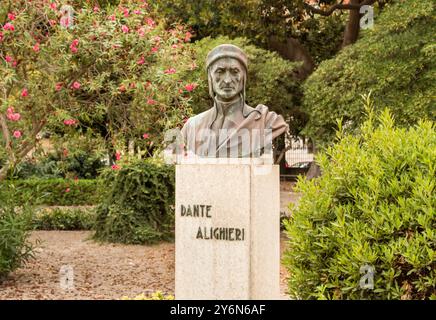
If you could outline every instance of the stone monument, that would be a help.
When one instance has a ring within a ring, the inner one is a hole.
[[[272,164],[272,140],[287,130],[287,125],[282,117],[261,104],[254,108],[244,103],[248,68],[247,57],[241,49],[233,45],[225,44],[217,47],[208,54],[206,62],[210,94],[214,102],[213,108],[189,119],[181,130],[186,150],[176,167],[176,282],[175,299],[279,299],[280,249],[280,234],[279,167]]]

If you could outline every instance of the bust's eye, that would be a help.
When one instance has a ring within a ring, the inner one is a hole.
[[[241,71],[240,70],[235,68],[236,69],[232,69],[232,73],[237,74]]]

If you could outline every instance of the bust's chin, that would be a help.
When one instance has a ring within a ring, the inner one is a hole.
[[[232,92],[233,93],[223,94],[217,94],[216,97],[219,102],[223,102],[227,103],[236,101],[240,99],[240,97],[239,93],[236,93],[236,94]]]

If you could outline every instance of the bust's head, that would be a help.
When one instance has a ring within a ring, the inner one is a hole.
[[[209,83],[209,91],[211,96],[225,102],[234,100],[237,97],[244,93],[247,73],[247,57],[241,49],[233,45],[225,44],[215,48],[209,53],[206,61]]]

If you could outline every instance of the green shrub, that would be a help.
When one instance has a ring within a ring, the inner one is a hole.
[[[22,193],[16,195],[17,199],[20,200],[22,195],[31,194],[31,199],[30,200],[32,204],[37,205],[62,206],[85,205],[94,205],[99,202],[101,185],[99,180],[88,180],[82,179],[75,181],[76,180],[58,179],[27,179],[25,180],[12,180],[9,182],[22,191]],[[0,187],[0,194],[4,193],[7,194],[11,191],[7,184],[2,184]]]
[[[34,214],[32,222],[33,228],[37,230],[89,230],[93,227],[95,216],[95,211],[93,207],[72,208],[66,207],[56,207],[54,208],[42,208]]]
[[[162,240],[169,240],[173,238],[174,232],[174,204],[175,198],[174,167],[158,163],[153,160],[142,160],[124,166],[119,170],[109,171],[103,174],[105,178],[104,183],[107,187],[107,191],[104,196],[102,202],[97,209],[95,238],[106,241],[136,244],[153,243]]]
[[[353,136],[338,132],[338,142],[317,158],[323,173],[320,178],[309,181],[300,179],[296,189],[303,194],[298,206],[293,208],[292,217],[285,223],[289,239],[289,247],[285,254],[284,262],[290,272],[289,291],[293,297],[307,299],[426,299],[436,297],[436,265],[435,261],[436,231],[435,211],[436,207],[435,187],[436,155],[436,135],[434,123],[421,120],[418,125],[408,129],[396,128],[389,112],[384,111],[375,122],[371,112],[368,120],[360,127],[361,135]],[[360,287],[361,276],[360,268],[366,265],[375,267],[373,290]]]
[[[98,177],[100,171],[104,166],[104,165],[99,154],[93,154],[89,155],[86,151],[76,151],[75,153],[64,159],[60,153],[51,153],[38,161],[33,161],[27,160],[17,165],[13,176],[18,179],[27,179],[31,178],[35,179],[40,178],[67,178],[67,176],[76,177],[80,179],[92,179]]]
[[[27,261],[32,257],[33,246],[27,240],[30,228],[31,215],[32,209],[26,204],[18,204],[15,197],[11,193],[12,197],[4,198],[0,198],[0,282],[10,273]]]
[[[431,0],[408,0],[387,4],[374,23],[374,28],[362,31],[362,36],[356,43],[345,48],[333,59],[322,62],[318,68],[305,82],[303,86],[304,91],[303,108],[311,117],[305,130],[308,135],[320,142],[331,143],[334,138],[337,119],[342,117],[350,130],[357,129],[364,120],[364,111],[359,96],[371,92],[377,103],[376,107],[380,110],[388,106],[396,118],[397,124],[406,126],[413,124],[424,118],[435,119],[436,111],[434,100],[435,85],[436,55],[434,36],[436,32],[435,13],[435,3]]]

